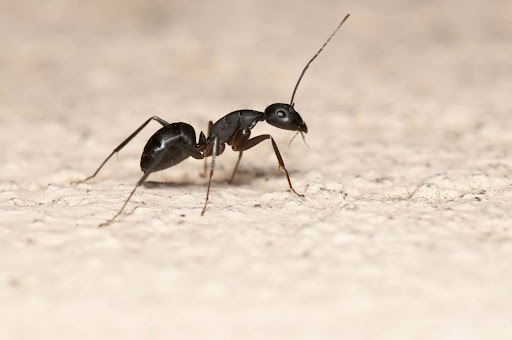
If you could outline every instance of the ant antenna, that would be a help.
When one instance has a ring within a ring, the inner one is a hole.
[[[294,89],[291,99],[290,105],[293,106],[294,104],[293,100],[299,84],[301,81],[306,71],[309,67],[311,63],[312,63],[325,47],[329,42],[334,35],[336,34],[339,29],[348,18],[351,14],[347,14],[338,26],[323,45],[319,50],[307,64],[303,70]]]

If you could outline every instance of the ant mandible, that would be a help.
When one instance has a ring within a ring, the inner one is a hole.
[[[138,187],[143,184],[151,173],[169,168],[180,163],[189,157],[200,159],[212,157],[205,203],[201,212],[203,216],[207,206],[216,157],[224,152],[226,143],[235,151],[239,152],[239,156],[230,180],[232,182],[244,151],[249,149],[266,140],[270,139],[279,164],[279,168],[284,170],[290,188],[297,196],[304,197],[293,188],[289,175],[276,143],[271,135],[265,134],[250,138],[251,131],[259,121],[264,121],[280,129],[296,131],[302,135],[308,132],[306,124],[294,107],[294,98],[299,84],[310,65],[322,51],[350,15],[348,13],[327,40],[304,68],[295,86],[291,99],[290,104],[278,103],[271,104],[262,112],[247,109],[234,111],[221,118],[214,125],[210,120],[208,128],[208,138],[201,132],[197,144],[195,130],[191,125],[182,122],[174,123],[169,123],[156,116],[151,117],[118,146],[112,152],[92,175],[74,184],[84,182],[95,177],[108,160],[130,142],[150,121],[155,120],[163,126],[148,140],[142,155],[140,165],[144,174],[140,179],[117,214],[106,222],[99,225],[101,227],[110,225],[123,211]]]

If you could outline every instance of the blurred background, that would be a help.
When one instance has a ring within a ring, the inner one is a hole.
[[[198,132],[205,128],[208,120],[215,121],[229,112],[243,108],[262,110],[270,103],[288,101],[301,70],[346,13],[353,13],[351,18],[307,73],[297,93],[297,108],[310,127],[309,144],[323,147],[328,153],[338,153],[340,144],[372,141],[367,138],[377,138],[382,142],[409,139],[414,143],[434,135],[438,138],[464,137],[472,129],[484,134],[491,123],[508,137],[510,103],[508,86],[511,73],[511,2],[506,0],[479,1],[468,4],[463,1],[284,1],[115,1],[47,1],[38,4],[31,1],[0,1],[2,43],[0,47],[0,118],[4,128],[25,136],[16,143],[17,151],[29,156],[44,159],[59,151],[60,164],[47,164],[40,170],[49,174],[62,167],[87,168],[91,155],[83,145],[89,143],[117,143],[150,115],[157,115],[170,122],[183,121],[193,124]],[[139,154],[149,132],[140,138],[133,155]],[[12,135],[3,133],[0,141],[5,145],[11,144]],[[4,152],[1,161],[6,164],[13,160]],[[17,176],[2,168],[1,177]],[[306,152],[310,164],[320,161]],[[358,142],[361,126],[366,134]],[[32,153],[34,143],[41,147]],[[26,131],[40,129],[40,134]],[[291,139],[287,133],[282,141]],[[70,154],[84,155],[76,158]]]

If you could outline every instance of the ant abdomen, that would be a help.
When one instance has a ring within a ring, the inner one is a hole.
[[[196,147],[195,139],[196,139],[194,128],[188,124],[180,122],[167,125],[158,130],[147,142],[141,157],[140,166],[142,171],[145,172],[153,162],[156,159],[163,153],[164,153],[162,160],[155,166],[153,171],[159,171],[164,170],[180,163],[191,156],[183,149],[182,145],[187,145],[192,148]],[[174,145],[181,145],[179,147]]]

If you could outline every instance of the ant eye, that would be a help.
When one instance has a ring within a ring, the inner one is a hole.
[[[277,112],[277,116],[280,118],[284,118],[286,115],[286,111],[282,110],[278,110]]]

